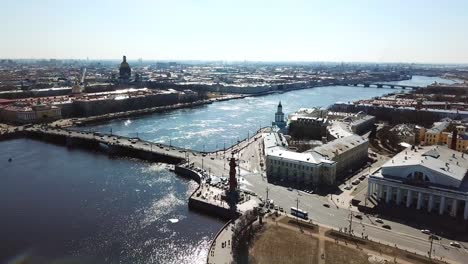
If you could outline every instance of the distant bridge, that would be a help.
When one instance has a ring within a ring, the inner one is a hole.
[[[350,86],[371,87],[378,88],[382,88],[401,89],[417,89],[424,88],[420,86],[408,85],[401,84],[381,83],[364,82],[360,82],[358,83],[349,83],[346,85]]]

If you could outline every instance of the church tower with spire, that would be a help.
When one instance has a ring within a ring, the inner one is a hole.
[[[281,101],[280,101],[277,107],[277,111],[275,114],[275,120],[272,124],[273,126],[277,126],[278,128],[283,129],[286,127],[286,122],[284,116],[284,114],[282,110],[282,106]]]

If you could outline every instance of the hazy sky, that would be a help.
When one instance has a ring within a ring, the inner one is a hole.
[[[468,0],[325,0],[321,1],[307,0],[302,1],[290,0],[134,0],[130,1],[110,0],[0,0],[0,58],[61,58],[120,59],[124,53],[130,59],[168,59],[286,61],[339,61],[462,63],[468,63]]]

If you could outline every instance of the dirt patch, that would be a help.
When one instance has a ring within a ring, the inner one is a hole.
[[[325,264],[341,264],[345,263],[354,264],[365,264],[370,263],[368,254],[365,253],[359,250],[355,249],[329,241],[325,241]]]
[[[348,234],[342,233],[334,230],[330,230],[324,234],[329,237],[336,239],[340,241],[347,241],[349,246],[353,245],[354,246],[359,245],[359,247],[371,250],[378,253],[380,255],[384,254],[385,255],[396,257],[407,261],[411,263],[420,264],[426,264],[443,263],[436,260],[431,260],[427,257],[408,252],[404,250],[386,245],[382,244],[372,241],[350,236]]]
[[[297,228],[299,226],[303,229],[309,232],[314,233],[318,233],[319,231],[319,226],[315,224],[305,222],[300,220],[298,222],[296,219],[288,218],[290,217],[285,217],[278,221],[281,223],[287,224]]]
[[[309,235],[297,232],[281,226],[269,225],[258,237],[250,250],[249,263],[261,264],[280,263],[300,264],[305,263],[315,264],[318,263],[318,239]]]

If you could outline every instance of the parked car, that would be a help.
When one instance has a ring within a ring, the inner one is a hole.
[[[388,225],[386,224],[381,226],[384,227],[382,228],[389,229],[390,231],[391,227]]]
[[[429,238],[435,240],[440,240],[440,237],[439,237],[435,235],[430,235]]]
[[[358,219],[362,219],[362,215],[354,215],[354,217]]]
[[[326,204],[323,204],[324,207],[329,208],[330,208],[330,205],[325,203]]]
[[[383,224],[384,223],[382,219],[378,218],[374,220],[376,221],[375,222]]]
[[[424,229],[420,231],[424,234],[428,234],[429,235],[430,234],[430,230],[426,229]]]
[[[461,248],[461,245],[457,242],[450,242],[450,245],[457,248]]]
[[[290,187],[288,187],[287,189],[288,191],[292,191],[294,190]]]

